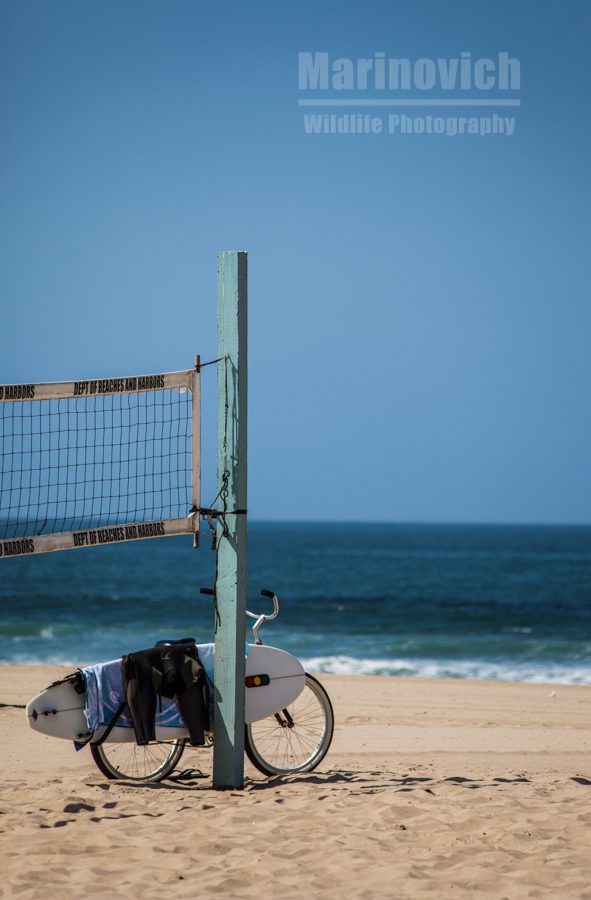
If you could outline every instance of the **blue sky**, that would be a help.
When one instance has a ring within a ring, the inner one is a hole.
[[[250,279],[250,510],[254,518],[423,521],[591,522],[591,489],[589,233],[590,73],[587,48],[591,11],[587,2],[312,3],[82,2],[0,2],[1,181],[0,382],[16,382],[102,377],[190,368],[194,353],[215,357],[215,274],[218,249],[248,249]],[[522,64],[515,135],[305,135],[298,99],[298,52],[323,50],[335,57],[371,57],[377,50],[396,58],[492,57],[506,50]],[[205,485],[213,497],[214,373],[205,376]]]

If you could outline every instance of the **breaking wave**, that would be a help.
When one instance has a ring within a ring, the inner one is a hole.
[[[591,666],[550,664],[544,665],[512,662],[504,663],[480,660],[371,659],[337,655],[335,656],[317,656],[301,660],[307,671],[341,675],[377,675],[431,678],[482,679],[492,680],[556,684],[591,684]]]

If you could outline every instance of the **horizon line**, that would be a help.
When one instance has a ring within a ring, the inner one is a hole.
[[[551,521],[540,522],[495,520],[491,521],[464,520],[388,519],[381,520],[369,519],[307,519],[303,518],[283,519],[256,517],[249,520],[251,524],[278,524],[325,525],[362,525],[437,526],[515,527],[558,527],[591,528],[591,521],[585,522]]]

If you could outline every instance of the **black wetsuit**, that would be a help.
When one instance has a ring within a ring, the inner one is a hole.
[[[134,727],[137,744],[144,745],[155,739],[155,718],[158,695],[169,698],[175,697],[189,733],[191,746],[204,744],[204,730],[209,730],[208,684],[194,641],[156,647],[123,656],[122,663],[126,695]]]

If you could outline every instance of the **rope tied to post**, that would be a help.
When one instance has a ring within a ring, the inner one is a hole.
[[[226,517],[230,515],[247,515],[247,509],[228,510],[228,501],[230,473],[228,463],[228,424],[229,402],[228,379],[228,367],[229,355],[227,354],[203,363],[198,363],[195,367],[198,372],[204,367],[224,362],[224,429],[222,447],[223,445],[223,468],[221,476],[221,484],[217,494],[209,507],[192,507],[188,515],[189,518],[198,515],[206,521],[210,529],[212,537],[211,549],[215,551],[219,542],[214,520],[220,520],[222,527],[222,532],[219,539],[229,537],[229,532]],[[222,509],[216,509],[216,502],[221,499]]]

